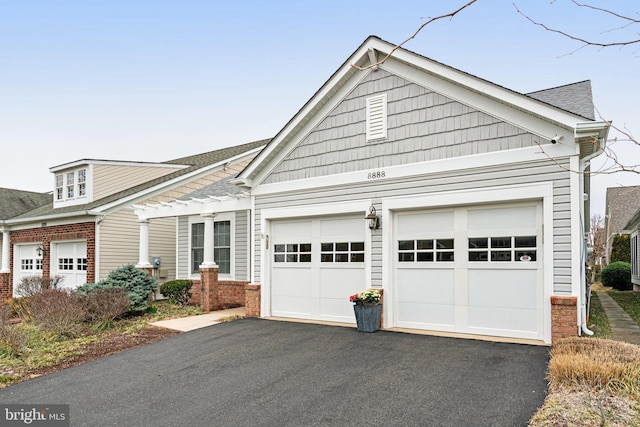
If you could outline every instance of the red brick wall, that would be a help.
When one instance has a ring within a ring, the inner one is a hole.
[[[12,289],[10,279],[10,273],[0,273],[0,302],[4,301],[12,297]]]
[[[245,286],[249,283],[245,281],[223,280],[219,280],[216,288],[217,304],[217,309],[222,309],[241,306],[245,306]],[[202,284],[201,280],[192,280],[193,284],[191,290],[192,296],[190,300],[191,304],[202,306]],[[209,306],[209,310],[213,310],[215,309]]]
[[[261,290],[261,286],[257,284],[246,284],[245,289],[246,294],[245,299],[245,317],[260,317],[261,314],[260,309],[261,300],[260,299]]]
[[[552,296],[551,299],[552,343],[556,343],[559,339],[567,337],[573,337],[578,335],[577,314],[577,296]]]
[[[95,222],[80,223],[56,226],[47,226],[29,229],[12,231],[10,233],[10,271],[8,280],[0,280],[0,295],[4,295],[8,292],[11,297],[12,293],[13,273],[14,270],[13,261],[13,244],[30,243],[42,242],[47,252],[43,260],[43,269],[42,273],[44,278],[50,277],[50,247],[51,242],[70,240],[85,240],[87,248],[87,282],[93,283],[95,276]]]

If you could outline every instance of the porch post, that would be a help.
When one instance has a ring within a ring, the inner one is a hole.
[[[147,269],[153,268],[149,261],[149,219],[138,220],[140,226],[139,247],[139,260],[136,268]]]
[[[2,238],[2,261],[0,269],[0,273],[10,273],[10,234],[9,230],[3,227],[2,230],[3,237]]]
[[[218,267],[214,259],[214,223],[215,213],[204,213],[200,215],[205,219],[204,226],[204,238],[203,261],[200,267],[203,268],[216,268]]]

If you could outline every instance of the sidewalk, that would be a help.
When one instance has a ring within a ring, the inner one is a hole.
[[[640,345],[640,327],[632,319],[606,292],[600,291],[596,291],[611,328],[612,338],[617,341],[621,341],[633,344]]]
[[[220,323],[220,320],[226,317],[236,315],[245,316],[245,308],[243,307],[234,308],[214,311],[199,315],[181,318],[160,321],[149,323],[152,325],[185,332],[213,325]]]

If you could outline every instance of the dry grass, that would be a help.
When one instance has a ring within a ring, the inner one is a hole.
[[[529,426],[640,426],[640,347],[630,344],[605,339],[576,337],[561,340],[553,347],[548,368],[549,392],[544,405],[532,419]]]

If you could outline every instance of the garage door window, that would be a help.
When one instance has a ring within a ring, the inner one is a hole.
[[[364,263],[364,242],[327,242],[321,244],[321,262],[326,263]]]
[[[485,237],[469,238],[469,261],[476,262],[523,262],[536,261],[537,249],[537,241],[536,236],[507,236],[503,237]]]
[[[418,239],[416,240],[402,240],[398,241],[398,262],[454,262],[454,243],[453,239]]]
[[[274,244],[274,262],[279,263],[307,263],[311,262],[311,243],[289,243],[285,244]]]

